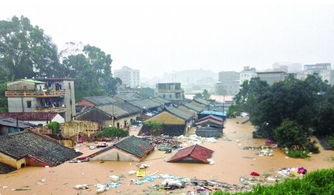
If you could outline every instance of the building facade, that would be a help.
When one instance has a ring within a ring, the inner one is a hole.
[[[312,64],[304,65],[304,69],[302,79],[304,79],[308,76],[306,75],[318,74],[321,78],[323,81],[327,81],[329,85],[331,82],[332,84],[331,77],[331,64],[329,63],[318,63],[316,64]]]
[[[126,86],[127,87],[134,88],[138,88],[140,83],[140,71],[138,70],[132,69],[126,66],[123,66],[121,69],[117,70],[116,71],[115,69],[114,76],[120,78],[122,81],[122,85]]]
[[[157,83],[156,86],[156,90],[155,92],[156,96],[160,97],[167,100],[174,101],[181,101],[185,99],[184,92],[184,91],[181,87],[181,83]]]
[[[223,72],[219,72],[218,78],[219,82],[216,85],[216,93],[220,95],[234,95],[238,93],[240,85],[240,73],[233,71],[221,71]]]
[[[53,112],[59,113],[65,120],[67,122],[72,120],[76,113],[75,110],[75,102],[74,83],[73,79],[57,78],[41,78],[36,80],[28,79],[24,79],[8,83],[7,86],[7,90],[5,94],[8,100],[8,112],[44,112],[46,113]]]
[[[260,79],[267,82],[270,86],[271,85],[277,82],[284,81],[286,78],[288,74],[284,71],[268,71],[264,72],[258,72],[257,74]]]
[[[249,81],[253,78],[257,77],[256,69],[248,66],[245,66],[243,70],[243,71],[240,72],[240,85],[244,83],[244,81],[247,81],[245,80]]]

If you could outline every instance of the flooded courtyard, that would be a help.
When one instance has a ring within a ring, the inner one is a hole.
[[[329,160],[334,156],[334,151],[324,151],[320,146],[320,154],[315,154],[307,159],[294,159],[286,157],[283,152],[278,149],[274,149],[273,156],[258,156],[256,150],[245,150],[242,148],[250,146],[253,147],[263,146],[266,140],[260,139],[253,139],[251,135],[253,128],[249,123],[241,124],[242,118],[236,119],[228,119],[225,124],[224,136],[215,142],[205,142],[200,144],[214,151],[213,156],[214,164],[174,163],[168,163],[166,162],[174,153],[167,154],[164,152],[156,150],[141,162],[151,166],[146,170],[148,175],[167,174],[187,178],[207,179],[225,182],[240,185],[239,181],[241,176],[248,176],[252,172],[275,174],[278,169],[286,167],[298,167],[303,166],[309,171],[326,168],[330,168],[334,167],[334,161]],[[147,189],[155,184],[160,184],[163,180],[157,180],[139,185],[131,184],[131,180],[137,179],[135,175],[129,175],[128,172],[137,170],[136,162],[104,162],[97,161],[93,162],[73,163],[67,162],[59,166],[46,168],[42,167],[27,167],[8,174],[0,175],[0,194],[37,194],[96,194],[95,184],[100,183],[106,183],[111,181],[110,176],[115,175],[123,178],[119,187],[103,192],[106,194],[145,194]],[[86,144],[77,147],[86,155],[97,151],[95,150],[89,150]],[[73,187],[78,184],[88,184],[89,189],[83,190],[77,190]],[[176,193],[188,192],[191,188],[184,188],[186,189],[176,191]],[[187,146],[191,143],[184,143],[183,146]]]

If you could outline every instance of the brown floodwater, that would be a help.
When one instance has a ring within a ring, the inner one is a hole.
[[[308,159],[297,159],[287,158],[280,150],[276,149],[271,157],[260,157],[256,155],[256,151],[241,149],[246,146],[260,146],[264,144],[265,140],[259,139],[252,139],[251,134],[253,128],[249,123],[243,124],[237,124],[243,119],[228,119],[225,124],[224,137],[213,143],[208,142],[201,144],[204,146],[214,150],[213,156],[214,164],[168,163],[165,161],[173,154],[167,154],[156,150],[147,158],[142,162],[151,165],[147,170],[147,174],[167,174],[189,178],[206,179],[213,179],[229,183],[240,184],[239,181],[240,176],[247,176],[253,171],[261,173],[275,173],[279,168],[303,166],[310,171],[318,169],[329,168],[334,167],[334,162],[329,160],[334,155],[334,151],[325,151],[321,149],[320,154],[313,155]],[[94,184],[111,182],[110,175],[125,176],[120,187],[108,191],[103,194],[144,194],[143,190],[157,183],[161,183],[162,179],[140,185],[131,185],[130,180],[136,177],[127,175],[130,170],[137,170],[136,162],[106,162],[66,163],[59,166],[47,168],[41,167],[29,167],[18,170],[8,174],[0,175],[0,195],[15,194],[34,194],[38,195],[55,194],[95,194],[95,189]],[[81,152],[85,155],[95,152],[97,150],[89,150],[85,144],[79,146]],[[89,184],[89,190],[75,190],[73,187],[77,184]],[[28,189],[25,191],[13,191],[13,189]],[[233,141],[227,141],[226,137],[232,140]]]

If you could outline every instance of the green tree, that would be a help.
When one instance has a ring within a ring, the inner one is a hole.
[[[53,122],[48,123],[48,128],[51,129],[53,135],[57,135],[61,132],[60,128],[60,124],[57,122],[53,121]]]
[[[110,95],[115,93],[117,84],[119,80],[112,77],[111,70],[111,66],[112,60],[110,55],[105,53],[100,49],[94,46],[86,45],[81,52],[81,53],[73,55],[69,55],[63,59],[63,63],[64,67],[68,70],[66,76],[73,78],[75,78],[76,99],[80,99],[85,96]]]
[[[121,128],[113,127],[107,127],[109,128],[105,128],[100,132],[96,135],[96,137],[100,137],[115,138],[125,137],[129,135],[129,132]]]
[[[6,20],[0,20],[0,67],[1,71],[0,75],[1,79],[0,80],[1,82],[14,80],[26,77],[31,77],[58,76],[61,70],[58,58],[57,48],[49,36],[45,35],[42,29],[37,26],[33,26],[28,18],[22,16],[19,18],[15,16],[8,21]]]
[[[151,135],[152,135],[156,136],[161,134],[161,132],[163,129],[162,124],[158,122],[154,121],[148,121],[143,124],[147,126],[148,126],[150,130]]]
[[[204,89],[202,93],[202,95],[203,99],[209,100],[207,99],[209,99],[211,95],[208,91],[209,90]]]
[[[308,140],[308,136],[309,135],[305,134],[305,131],[302,126],[298,124],[294,121],[288,120],[284,120],[280,126],[274,129],[274,139],[280,147],[284,147],[291,148],[294,146],[303,146],[309,142]]]
[[[334,135],[334,86],[332,86],[332,87],[328,89],[328,91],[324,94],[323,101],[320,102],[322,103],[317,105],[319,109],[319,113],[315,121],[315,128],[316,132],[315,133],[319,135]]]

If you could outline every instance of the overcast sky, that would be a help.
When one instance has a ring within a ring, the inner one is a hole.
[[[216,71],[231,70],[241,70],[243,66],[250,65],[260,69],[270,67],[275,62],[283,61],[305,63],[327,62],[334,63],[334,4],[324,0],[312,1],[303,0],[299,1],[288,0],[270,1],[251,0],[243,1],[220,1],[170,0],[166,1],[152,0],[143,0],[129,1],[125,0],[113,1],[104,1],[100,0],[90,1],[79,1],[59,0],[55,1],[35,0],[24,1],[12,0],[3,0],[0,7],[0,19],[8,19],[15,15],[23,15],[29,18],[33,24],[41,27],[62,50],[66,41],[81,42],[99,47],[112,56],[113,61],[112,68],[117,69],[124,65],[141,70],[141,76],[151,77],[176,70],[195,69],[204,69]]]

